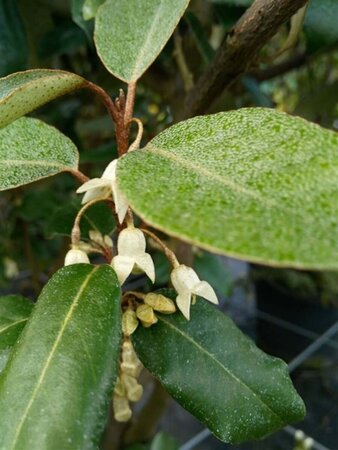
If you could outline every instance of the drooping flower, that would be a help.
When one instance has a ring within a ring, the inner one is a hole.
[[[193,295],[197,295],[202,297],[214,304],[218,304],[218,299],[212,287],[205,281],[201,281],[196,273],[193,269],[182,264],[174,269],[171,274],[171,280],[174,287],[178,294],[176,298],[176,304],[188,321],[190,318],[190,308]]]
[[[66,266],[74,264],[85,263],[89,264],[90,263],[89,259],[87,255],[83,250],[79,249],[80,248],[72,247],[67,253],[65,257],[64,265]]]
[[[154,264],[150,255],[145,252],[146,246],[146,240],[142,231],[133,227],[128,227],[120,232],[117,243],[118,254],[113,258],[111,264],[117,275],[121,286],[135,268],[140,269],[149,277],[153,283],[155,280],[155,271]]]
[[[86,182],[77,189],[76,193],[85,193],[81,203],[83,204],[98,198],[108,198],[112,195],[115,205],[116,213],[120,223],[122,223],[128,209],[128,204],[124,195],[117,186],[116,174],[117,158],[107,166],[102,175],[101,178],[94,178]]]

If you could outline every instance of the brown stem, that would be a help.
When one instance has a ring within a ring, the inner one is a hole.
[[[141,231],[146,234],[150,236],[162,249],[167,258],[171,264],[173,268],[176,268],[180,265],[173,251],[170,250],[159,237],[147,229],[144,228],[140,228]]]
[[[187,96],[185,107],[185,117],[190,117],[205,112],[217,96],[228,86],[241,75],[247,71],[251,64],[257,57],[260,50],[273,36],[277,32],[278,28],[295,14],[298,10],[306,4],[307,0],[255,0],[253,4],[247,10],[230,32],[225,40],[218,50],[213,61],[207,70],[200,78],[197,83]]]
[[[88,181],[89,179],[89,177],[88,177],[80,171],[78,170],[73,169],[69,169],[68,172],[82,184]]]
[[[125,126],[130,126],[130,122],[133,116],[134,107],[135,101],[136,86],[136,82],[132,82],[128,84],[128,90],[125,108],[124,118]]]
[[[118,116],[118,112],[116,107],[113,101],[108,93],[103,89],[99,86],[89,81],[86,81],[86,86],[101,98],[110,115],[115,123],[117,122]]]

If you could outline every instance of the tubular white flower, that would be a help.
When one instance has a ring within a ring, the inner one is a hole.
[[[87,255],[83,250],[76,248],[71,248],[67,253],[65,257],[64,265],[66,266],[74,264],[85,263],[89,264],[90,263],[89,259]]]
[[[117,185],[116,174],[117,158],[107,166],[102,175],[101,178],[94,178],[86,182],[77,189],[76,193],[85,193],[81,203],[83,204],[98,198],[109,198],[112,194],[115,205],[116,212],[120,223],[122,223],[128,209],[128,203],[123,193],[119,189]]]
[[[142,269],[154,284],[155,278],[155,271],[154,264],[150,255],[145,252],[146,246],[146,241],[143,232],[136,228],[130,227],[121,231],[119,235],[117,244],[118,254],[112,260],[111,264],[117,275],[120,283],[122,285],[135,267]]]
[[[218,299],[212,287],[205,281],[201,281],[195,271],[191,268],[184,265],[180,265],[174,269],[171,274],[171,280],[174,287],[178,294],[176,298],[176,302],[178,307],[186,318],[188,321],[190,318],[190,310],[192,295],[197,295],[202,297],[214,304],[218,304]]]

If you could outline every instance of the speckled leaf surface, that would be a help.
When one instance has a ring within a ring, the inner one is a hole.
[[[129,153],[119,161],[117,173],[120,188],[125,193],[132,208],[149,224],[172,235],[210,250],[237,258],[274,266],[317,269],[338,269],[338,134],[301,119],[265,108],[244,108],[239,110],[194,118],[173,126],[156,137],[142,150]]]
[[[0,416],[0,448],[27,450],[35,449],[44,450],[53,450],[96,449],[98,439],[107,418],[109,401],[118,366],[120,334],[120,289],[114,272],[109,265],[96,267],[85,264],[66,266],[58,271],[44,288],[29,320],[20,338],[0,379],[0,407],[2,412]]]
[[[158,315],[159,322],[148,329],[139,326],[133,336],[133,342],[137,353],[145,367],[162,383],[165,388],[179,403],[207,426],[215,436],[225,442],[237,443],[249,440],[262,438],[289,423],[302,419],[305,413],[304,404],[294,389],[288,374],[287,365],[279,359],[266,355],[234,325],[232,321],[216,308],[200,298],[191,310],[191,320],[187,321],[180,313],[168,316]]]
[[[16,295],[10,295],[6,296],[0,297],[0,374],[6,365],[6,364],[13,346],[17,340],[23,329],[33,308],[33,303],[23,297]]]
[[[0,128],[12,122],[16,119],[28,113],[42,105],[60,96],[79,88],[85,87],[86,81],[81,77],[75,74],[64,71],[56,70],[36,69],[38,70],[31,70],[15,73],[0,79]]]
[[[65,171],[77,170],[78,165],[78,152],[75,146],[70,139],[53,127],[37,119],[22,117],[4,128],[0,129],[0,191],[12,188],[32,182]]]
[[[95,20],[94,41],[99,55],[103,63],[110,72],[120,79],[127,82],[135,81],[140,77],[156,58],[161,51],[176,27],[190,0],[141,0],[108,0],[98,9]]]

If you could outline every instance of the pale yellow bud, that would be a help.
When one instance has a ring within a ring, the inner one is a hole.
[[[92,241],[100,245],[103,245],[103,237],[100,231],[96,230],[90,230],[89,232],[89,236]]]
[[[104,245],[109,248],[113,248],[113,242],[110,236],[109,235],[105,235],[103,239]]]
[[[125,341],[122,346],[122,359],[121,368],[122,372],[126,373],[136,378],[140,373],[142,369],[142,364],[138,358],[136,354],[130,341]]]
[[[122,382],[120,377],[118,377],[116,381],[116,383],[114,389],[114,393],[122,397],[125,396],[126,396],[126,392],[124,384]]]
[[[125,397],[114,394],[113,399],[113,407],[114,417],[116,421],[121,422],[126,422],[131,418],[132,414],[132,412],[130,408],[128,399]]]
[[[131,309],[128,309],[123,313],[122,318],[122,330],[124,335],[126,336],[130,336],[136,329],[138,325],[138,322],[137,317],[135,311]]]
[[[158,320],[156,316],[152,307],[148,305],[144,304],[137,306],[136,314],[138,318],[142,321],[142,324],[144,322],[150,325],[155,324]]]
[[[147,293],[144,299],[145,304],[150,306],[156,311],[160,312],[164,314],[171,314],[175,312],[176,311],[176,307],[174,302],[170,299],[160,294],[152,293]]]
[[[135,378],[125,373],[122,373],[121,378],[121,380],[125,388],[127,397],[130,401],[135,402],[139,401],[142,396],[143,392],[143,388],[141,384],[139,384]]]

